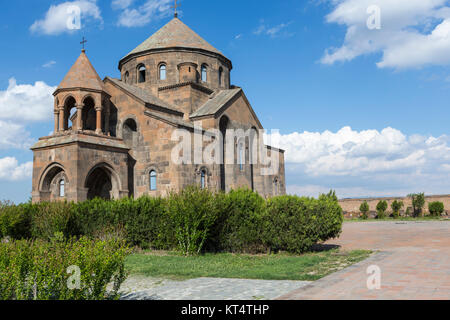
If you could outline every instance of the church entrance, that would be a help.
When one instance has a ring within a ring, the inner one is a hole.
[[[96,198],[101,198],[107,200],[112,200],[112,195],[111,195],[113,187],[112,184],[111,175],[108,171],[101,167],[99,167],[92,171],[87,180],[86,186],[88,189],[88,194],[87,196],[89,200]]]

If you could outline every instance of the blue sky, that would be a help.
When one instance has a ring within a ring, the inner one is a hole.
[[[184,22],[233,61],[232,83],[243,87],[249,99],[266,129],[280,129],[279,145],[286,149],[288,192],[314,196],[333,187],[340,197],[404,195],[410,192],[450,193],[450,142],[449,133],[450,107],[450,3],[445,0],[383,0],[237,1],[185,0],[181,2],[180,17]],[[100,76],[119,77],[118,60],[170,20],[173,14],[170,0],[125,0],[33,1],[18,0],[3,3],[0,13],[1,47],[0,56],[0,199],[26,200],[30,197],[32,152],[28,148],[35,141],[53,130],[51,93],[79,55],[81,37],[87,37],[87,54]],[[81,29],[68,31],[65,26],[66,8],[69,4],[81,7]],[[380,29],[368,29],[367,20],[373,16],[366,9],[375,4],[380,8]]]

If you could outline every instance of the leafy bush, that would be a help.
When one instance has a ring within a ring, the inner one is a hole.
[[[28,204],[15,205],[8,202],[0,202],[0,239],[4,237],[9,237],[13,239],[23,239],[31,237],[31,216],[29,208],[31,206]]]
[[[368,220],[368,215],[369,209],[370,211],[369,205],[366,200],[361,204],[360,208],[361,216],[361,218],[366,220],[367,218]]]
[[[216,251],[224,251],[236,253],[257,253],[267,250],[264,244],[261,236],[262,232],[265,204],[265,200],[257,193],[247,188],[231,190],[228,194],[217,194],[215,197],[216,206],[218,214],[218,218],[212,232],[212,237]]]
[[[257,253],[278,250],[302,252],[310,248],[312,244],[338,236],[342,226],[342,211],[334,192],[320,196],[318,200],[298,197],[276,198],[267,201],[255,192],[248,189],[233,190],[227,194],[191,187],[178,194],[171,194],[166,199],[145,197],[137,199],[125,198],[120,200],[108,201],[97,199],[76,203],[58,202],[34,204],[29,203],[17,206],[3,202],[0,207],[0,236],[15,239],[35,239],[54,241],[56,233],[62,239],[86,237],[92,240],[124,240],[130,245],[145,249],[178,250],[185,254],[196,254],[202,251],[216,252],[221,251],[237,253]]]
[[[386,216],[386,211],[388,207],[388,205],[387,201],[383,200],[379,201],[376,207],[377,213],[377,219],[384,219]]]
[[[425,205],[425,197],[424,193],[421,193],[417,194],[411,194],[407,196],[412,199],[413,213],[415,217],[422,216],[423,212],[423,209]]]
[[[343,219],[342,209],[338,204],[337,200],[331,194],[320,196],[319,200],[311,198],[292,196],[280,196],[268,200],[267,205],[267,213],[264,220],[264,226],[263,235],[265,242],[270,249],[276,251],[282,250],[290,252],[301,253],[310,250],[312,246],[320,241],[325,241],[331,238],[337,237],[341,231]]]
[[[435,201],[437,202],[432,202],[428,204],[428,208],[431,216],[441,216],[444,212],[444,204],[441,202]]]
[[[404,206],[404,205],[403,201],[399,200],[401,201],[394,200],[391,205],[392,213],[393,211],[392,215],[395,219],[399,217],[400,215],[400,211]]]
[[[200,253],[217,218],[217,212],[214,200],[214,195],[208,190],[204,190],[194,187],[188,187],[178,194],[172,193],[169,198],[168,203],[168,214],[170,219],[173,223],[174,229],[179,251],[186,255]]]
[[[175,237],[173,224],[167,213],[167,200],[160,198],[142,197],[134,201],[133,208],[126,216],[124,220],[127,236],[126,238],[129,243],[144,249],[150,248],[157,249],[172,249],[176,247],[177,243]]]
[[[124,260],[129,251],[122,241],[93,241],[83,238],[79,240],[61,241],[59,236],[48,241],[37,240],[32,241],[23,240],[0,244],[0,300],[97,300],[118,298],[118,291],[126,276],[124,265]],[[108,292],[107,288],[108,284],[112,284],[112,289]],[[79,270],[79,284],[75,279]]]
[[[73,204],[65,202],[44,202],[42,203],[30,205],[31,211],[31,222],[32,238],[38,239],[49,240],[56,233],[60,232],[67,236],[71,236],[68,229],[68,225],[71,215]]]

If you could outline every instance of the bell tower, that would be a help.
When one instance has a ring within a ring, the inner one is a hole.
[[[109,125],[110,109],[110,95],[104,90],[104,84],[92,65],[83,49],[79,57],[64,78],[54,93],[54,131],[51,136],[42,138],[31,148],[34,153],[33,172],[33,185],[32,198],[33,202],[66,200],[71,201],[81,201],[98,197],[109,199],[117,199],[128,196],[128,174],[129,149],[122,139],[111,137]]]

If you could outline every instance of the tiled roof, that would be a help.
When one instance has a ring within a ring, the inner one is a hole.
[[[189,48],[207,50],[224,56],[222,53],[211,45],[186,25],[182,21],[177,18],[174,18],[168,23],[149,38],[137,47],[126,56],[154,49],[177,48]]]
[[[147,91],[136,86],[124,83],[123,81],[114,78],[106,77],[106,80],[110,81],[121,88],[137,98],[143,101],[144,103],[163,108],[175,113],[182,114],[181,112],[171,105],[151,94]]]
[[[240,88],[234,88],[236,89],[225,90],[219,91],[214,97],[210,99],[194,113],[190,115],[190,118],[194,118],[206,116],[210,115],[214,115],[232,99],[239,93],[243,90]]]
[[[94,68],[84,52],[82,52],[74,64],[64,78],[58,87],[58,89],[83,88],[98,90],[103,90],[103,83],[101,79]]]

